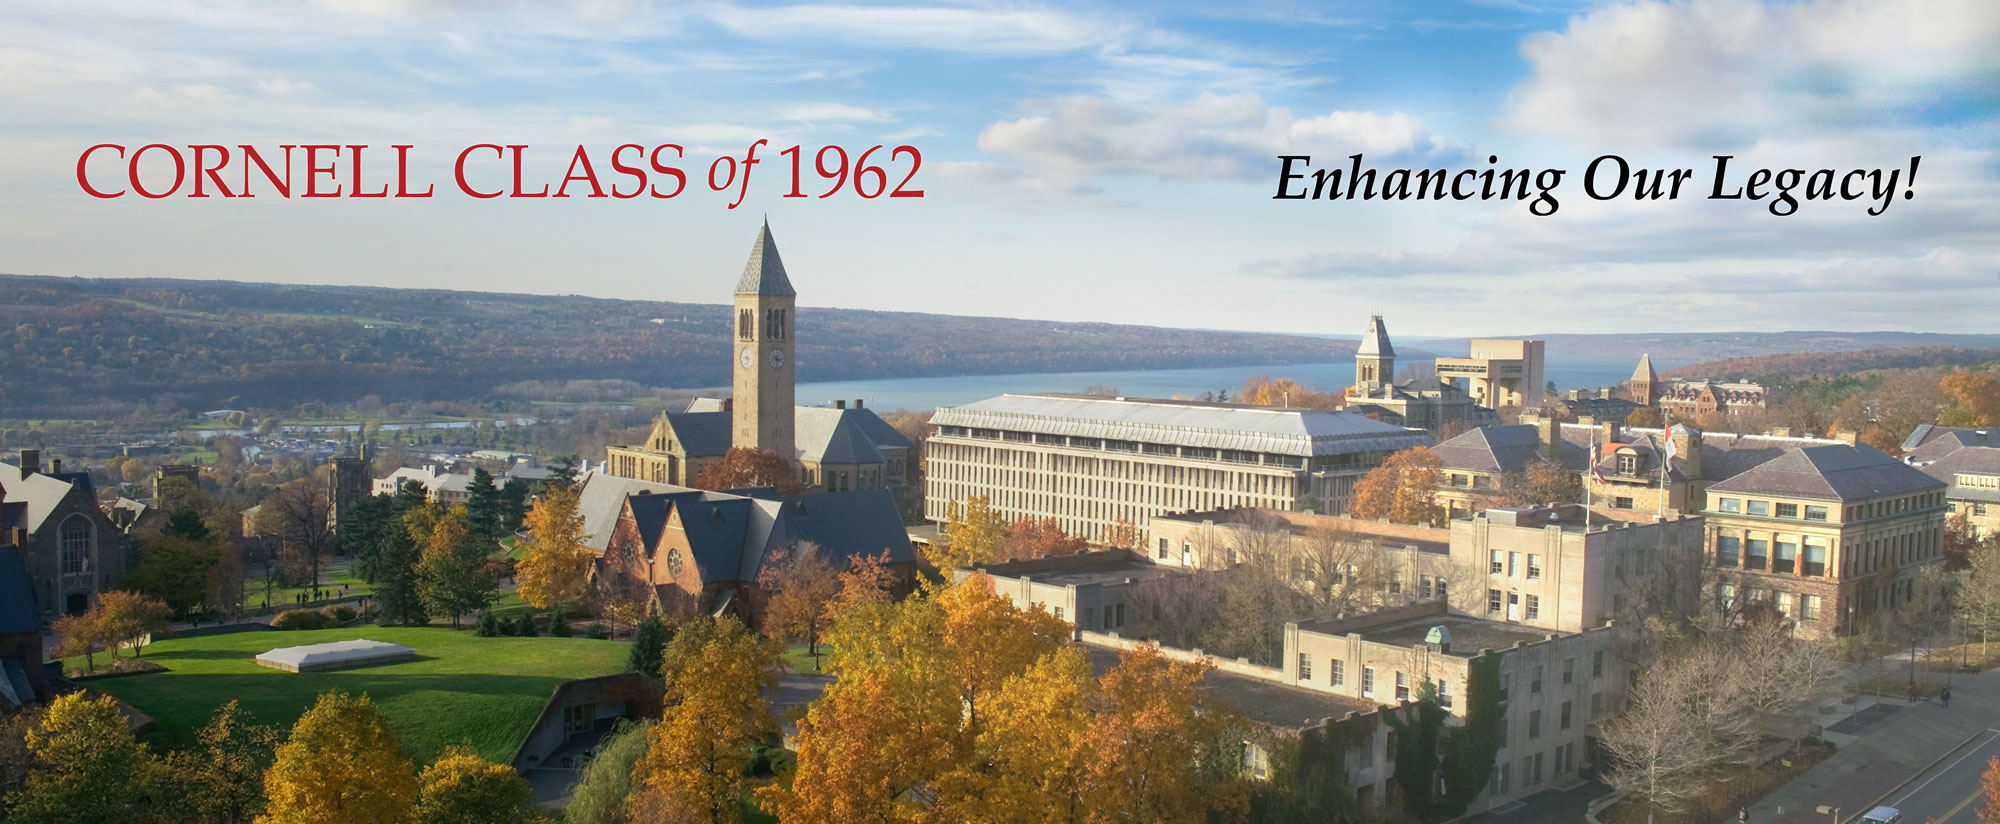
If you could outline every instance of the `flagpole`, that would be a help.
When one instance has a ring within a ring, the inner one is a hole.
[[[1585,509],[1585,532],[1588,533],[1591,525],[1592,513],[1592,495],[1591,482],[1592,478],[1597,472],[1596,466],[1597,456],[1596,431],[1593,426],[1591,438],[1591,447],[1588,454],[1592,465],[1583,479],[1583,484],[1586,492]],[[1560,427],[1560,421],[1555,425]]]
[[[1664,520],[1664,503],[1669,494],[1668,479],[1668,469],[1674,450],[1671,441],[1671,424],[1663,414],[1662,435],[1662,452],[1663,458],[1660,470],[1660,489],[1657,499],[1656,520]]]

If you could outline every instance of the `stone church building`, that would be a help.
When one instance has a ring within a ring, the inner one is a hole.
[[[123,531],[113,524],[98,504],[95,489],[87,472],[63,472],[60,460],[45,468],[38,450],[22,450],[19,465],[0,464],[0,543],[11,543],[25,565],[34,594],[36,615],[45,623],[67,614],[80,614],[95,604],[99,592],[114,588],[136,562],[136,550]]]
[[[617,477],[691,487],[701,471],[734,447],[770,449],[794,462],[802,487],[832,492],[901,487],[906,481],[911,442],[856,399],[852,407],[841,401],[829,408],[795,405],[795,341],[792,333],[796,296],[766,221],[760,230],[734,294],[736,353],[732,359],[733,397],[725,400],[698,399],[684,411],[663,411],[645,443],[607,449],[606,472]]]

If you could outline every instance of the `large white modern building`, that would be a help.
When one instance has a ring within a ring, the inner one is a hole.
[[[1144,530],[1152,515],[1247,506],[1340,513],[1354,481],[1398,450],[1430,444],[1428,433],[1385,424],[1354,413],[1185,401],[1054,394],[1008,395],[938,410],[932,420],[937,432],[926,444],[927,517],[943,522],[954,504],[981,495],[1006,519],[1053,517],[1067,533],[1095,540],[1107,527],[1123,522]]]

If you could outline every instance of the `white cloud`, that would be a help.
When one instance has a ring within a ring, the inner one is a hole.
[[[786,108],[779,114],[778,119],[786,121],[803,122],[853,121],[858,122],[882,122],[894,120],[889,114],[861,107],[836,103],[821,102],[796,105]]]
[[[1087,183],[1108,175],[1169,180],[1265,180],[1275,175],[1277,154],[1345,155],[1360,152],[1376,162],[1393,155],[1445,159],[1456,152],[1428,132],[1414,116],[1399,112],[1338,111],[1302,118],[1253,94],[1232,95],[1202,95],[1191,99],[1140,106],[1092,96],[1073,96],[1031,102],[1028,116],[989,125],[979,136],[978,146],[989,154],[1007,156],[1033,177]]]
[[[909,48],[1003,54],[1051,54],[1082,49],[1107,41],[1121,30],[1120,25],[1052,10],[1029,8],[974,8],[800,4],[777,7],[747,7],[723,5],[701,7],[696,11],[739,36],[756,39],[810,38],[819,42],[834,41],[870,48]]]

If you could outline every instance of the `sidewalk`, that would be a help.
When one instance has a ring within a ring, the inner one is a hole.
[[[1797,779],[1779,788],[1748,809],[1748,821],[1758,824],[1828,824],[1829,816],[1815,811],[1822,804],[1840,809],[1843,820],[1858,816],[1882,796],[1917,775],[1978,732],[2000,723],[2000,669],[1981,673],[1952,675],[1953,699],[1948,709],[1935,700],[1912,704],[1901,698],[1889,698],[1872,708],[1873,696],[1861,696],[1863,711],[1855,713],[1851,722],[1829,726],[1827,738],[1839,747],[1834,754]],[[1946,674],[1919,672],[1918,679],[1943,681]]]

